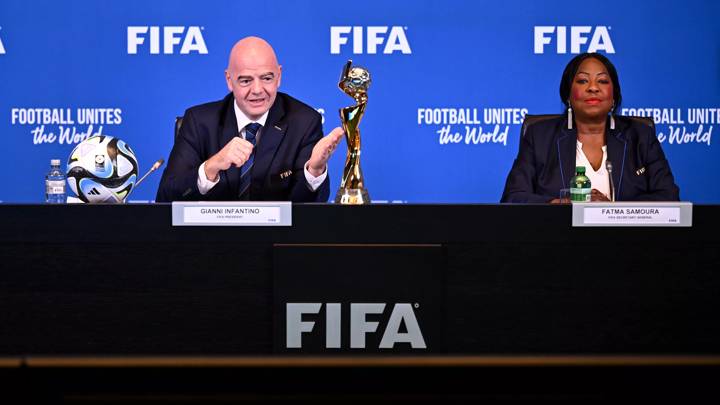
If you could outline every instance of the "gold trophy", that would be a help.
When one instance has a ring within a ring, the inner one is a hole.
[[[338,86],[345,93],[355,99],[356,105],[340,109],[340,117],[345,134],[348,151],[341,184],[335,199],[335,203],[353,205],[370,203],[370,197],[364,186],[364,182],[360,164],[361,147],[359,125],[364,114],[367,102],[367,90],[371,82],[370,75],[367,69],[358,66],[352,67],[352,60],[348,60],[343,69]]]

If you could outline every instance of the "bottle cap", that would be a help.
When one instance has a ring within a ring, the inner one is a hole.
[[[577,166],[576,169],[576,173],[583,174],[585,173],[585,167],[583,166]]]
[[[50,159],[52,160],[50,162],[52,166],[59,166],[61,164],[61,160],[59,159]]]

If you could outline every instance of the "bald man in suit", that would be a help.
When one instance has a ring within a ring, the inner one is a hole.
[[[260,201],[265,200],[303,202],[326,202],[329,196],[329,181],[327,177],[327,162],[345,133],[338,127],[323,137],[321,117],[314,109],[286,94],[278,92],[282,71],[272,47],[261,38],[249,37],[237,42],[231,51],[225,77],[230,93],[222,100],[192,107],[185,112],[181,128],[164,171],[156,197],[157,202],[210,200],[215,201],[248,200]]]

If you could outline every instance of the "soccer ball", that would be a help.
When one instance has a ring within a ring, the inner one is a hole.
[[[68,160],[67,167],[67,179],[70,189],[83,201],[87,203],[123,203],[133,189],[138,173],[138,164],[134,153],[126,143],[119,139],[104,135],[89,137],[74,148]]]

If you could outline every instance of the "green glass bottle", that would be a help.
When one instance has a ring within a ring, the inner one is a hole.
[[[572,202],[591,202],[591,183],[589,178],[585,174],[585,166],[577,166],[575,175],[570,182],[570,198]]]

